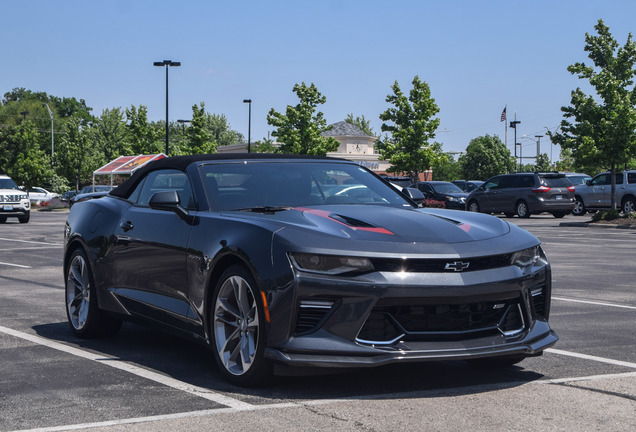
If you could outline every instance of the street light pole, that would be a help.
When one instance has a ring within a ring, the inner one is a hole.
[[[515,161],[517,158],[517,144],[518,146],[517,139],[517,125],[521,123],[521,122],[516,120],[516,112],[515,114],[515,120],[510,122],[510,127],[513,128],[514,128],[514,133],[515,153]],[[519,165],[521,165],[521,162],[519,162]]]
[[[43,104],[47,109],[49,113],[51,121],[51,164],[53,170],[54,162],[54,115],[53,111],[49,108],[48,104],[44,103]]]
[[[169,130],[168,119],[169,121],[168,113],[169,111],[168,106],[168,71],[169,67],[176,67],[181,66],[181,62],[176,62],[169,60],[164,60],[161,62],[154,62],[153,65],[159,67],[165,66],[166,78],[166,119],[165,132],[166,134],[165,153],[167,157],[169,154]]]
[[[248,103],[249,108],[248,109],[248,153],[251,153],[251,106],[252,100],[250,99],[245,99],[244,98],[243,103]]]

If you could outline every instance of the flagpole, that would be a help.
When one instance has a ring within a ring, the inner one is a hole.
[[[507,129],[508,131],[507,123],[508,125],[507,118],[507,103],[505,107],[506,115],[506,119],[504,120],[505,136],[505,145],[507,149]]]

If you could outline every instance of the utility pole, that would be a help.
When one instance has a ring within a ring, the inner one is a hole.
[[[535,135],[535,138],[537,138],[537,155],[536,162],[538,166],[539,157],[541,153],[540,152],[540,140],[543,135]]]
[[[517,139],[517,125],[521,123],[521,122],[516,120],[516,112],[515,114],[515,120],[510,122],[510,127],[513,128],[514,128],[514,133],[515,153],[515,160],[517,160],[517,144],[518,146]]]

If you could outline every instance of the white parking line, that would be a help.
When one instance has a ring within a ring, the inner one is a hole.
[[[620,366],[636,369],[636,363],[628,362],[601,357],[584,354],[568,351],[550,348],[544,351],[546,352],[578,358],[588,360]]]
[[[585,381],[590,381],[611,379],[624,378],[636,377],[636,372],[625,372],[627,373],[608,374],[588,376],[572,378],[561,378],[537,381],[536,383],[541,384],[559,384],[572,382]]]
[[[156,382],[167,386],[211,401],[232,408],[241,409],[252,408],[253,405],[212,391],[208,389],[189,384],[172,378],[125,362],[115,357],[108,357],[103,354],[96,354],[76,348],[38,336],[18,331],[0,325],[0,332],[16,337],[72,355],[97,362]]]
[[[604,306],[614,307],[619,308],[623,308],[627,309],[636,310],[636,307],[632,306],[614,304],[610,303],[591,301],[579,300],[556,297],[553,296],[552,299],[562,301],[579,303],[595,305]]]
[[[9,266],[23,268],[29,269],[33,268],[31,266],[27,266],[23,265],[15,264],[10,263],[0,262],[0,265],[4,265]]]
[[[63,246],[63,243],[53,243],[38,241],[23,240],[15,239],[4,238],[0,238],[0,240],[24,243],[29,243],[41,245],[59,246]]]

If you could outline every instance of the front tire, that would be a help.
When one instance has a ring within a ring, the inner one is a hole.
[[[117,333],[121,327],[122,322],[109,316],[98,308],[96,291],[92,273],[87,256],[82,249],[77,249],[72,254],[65,269],[66,281],[65,293],[67,318],[72,331],[77,336],[85,339],[98,337],[111,336]]]
[[[19,223],[28,223],[30,219],[30,212],[27,212],[26,214],[22,216],[18,216],[18,219]]]
[[[255,281],[250,272],[243,266],[236,265],[227,269],[220,278],[215,288],[210,310],[210,330],[212,346],[215,359],[221,371],[228,381],[241,386],[253,386],[265,383],[272,375],[272,367],[270,361],[264,358],[265,339],[265,326],[264,309],[261,303],[260,294]]]
[[[530,216],[530,212],[527,203],[522,200],[516,203],[516,213],[519,218],[529,218]]]
[[[556,218],[562,218],[566,216],[567,214],[567,212],[565,211],[556,211],[551,214]]]

